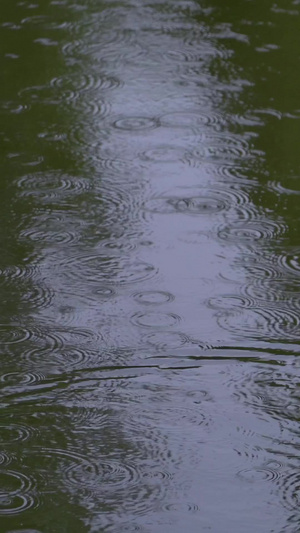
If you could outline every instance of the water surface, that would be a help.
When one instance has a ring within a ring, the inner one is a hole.
[[[0,334],[1,364],[0,387],[0,531],[4,533],[122,532],[171,533],[210,531],[214,533],[296,533],[300,527],[299,419],[300,415],[299,316],[300,306],[299,187],[300,149],[299,1],[258,2],[223,0],[154,2],[77,0],[2,0],[0,30],[2,81],[0,88],[0,207]]]

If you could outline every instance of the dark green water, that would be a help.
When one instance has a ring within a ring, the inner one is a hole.
[[[299,240],[300,218],[300,1],[223,0],[154,2],[81,0],[2,0],[0,10],[0,229],[0,394],[0,533],[98,533],[102,532],[189,533],[297,533],[300,529],[300,245]]]

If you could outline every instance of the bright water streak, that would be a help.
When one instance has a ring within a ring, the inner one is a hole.
[[[1,0],[0,38],[3,81],[0,87],[1,192],[0,327],[1,366],[0,441],[0,532],[38,533],[91,532],[195,533],[200,531],[249,533],[298,532],[300,527],[299,420],[300,413],[299,328],[300,255],[299,248],[300,81],[298,64],[300,7],[297,1],[262,2],[210,0],[199,2],[102,2],[93,0],[31,1]]]

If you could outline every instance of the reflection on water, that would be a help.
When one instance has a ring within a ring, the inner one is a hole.
[[[3,0],[0,33],[3,80],[0,90],[1,187],[0,330],[1,365],[0,386],[0,529],[4,532],[180,532],[184,531],[295,532],[300,528],[299,421],[300,258],[299,247],[299,105],[298,46],[299,4],[291,1],[255,3],[214,0],[144,4],[87,0],[35,1]]]

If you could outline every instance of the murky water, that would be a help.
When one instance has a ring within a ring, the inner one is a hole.
[[[0,533],[129,532],[294,533],[300,531],[300,391],[300,295],[299,198],[300,79],[299,68],[300,2],[288,0],[258,2],[223,0],[157,2],[81,0],[2,0],[0,23],[2,82],[0,86],[0,205],[0,307],[1,389],[0,416]]]

